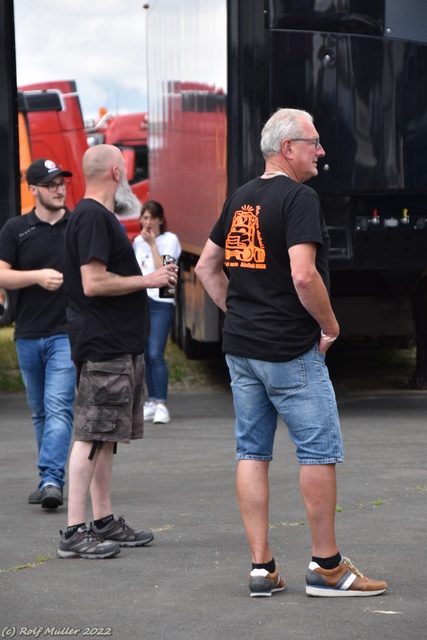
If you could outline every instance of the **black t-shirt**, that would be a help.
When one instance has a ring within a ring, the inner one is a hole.
[[[79,202],[70,219],[65,237],[64,252],[64,278],[67,302],[67,317],[72,357],[74,361],[99,360],[109,360],[125,354],[138,354],[143,353],[149,329],[149,318],[147,296],[145,290],[119,296],[104,296],[86,297],[83,292],[80,268],[94,258],[105,264],[109,272],[122,276],[141,275],[132,246],[123,228],[114,215],[96,200],[84,199]]]
[[[229,279],[227,295],[227,307],[223,335],[223,352],[272,362],[289,361],[308,351],[319,338],[319,325],[301,304],[292,280],[288,250],[293,245],[307,243],[317,243],[316,266],[329,292],[328,254],[330,241],[316,191],[283,175],[268,179],[256,178],[231,193],[224,205],[222,213],[209,238],[225,250],[225,266]]]
[[[9,263],[14,270],[25,271],[50,268],[63,272],[63,238],[70,213],[68,210],[61,219],[53,225],[42,221],[37,217],[34,208],[30,213],[18,216],[7,221],[0,233],[0,260]],[[64,285],[55,291],[49,291],[38,285],[34,285],[17,290],[17,305],[15,330],[14,334],[15,338],[36,338],[67,333],[65,310],[65,296]]]

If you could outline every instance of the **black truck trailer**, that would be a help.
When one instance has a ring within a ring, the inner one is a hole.
[[[17,214],[20,210],[20,182],[18,128],[18,112],[16,78],[16,68],[14,18],[13,4],[12,0],[0,0],[0,228],[12,216]],[[0,327],[8,315],[9,297],[6,291],[0,288]]]
[[[18,115],[16,73],[13,1],[1,0],[0,7],[0,138],[0,228],[11,215],[15,215],[20,209],[20,200],[19,196],[20,184],[18,141]]]
[[[220,340],[221,318],[194,275],[194,266],[228,192],[263,171],[264,162],[258,147],[263,122],[279,107],[299,107],[312,113],[327,156],[319,161],[319,174],[310,184],[320,195],[332,243],[330,262],[333,306],[340,324],[342,336],[380,337],[402,341],[417,340],[417,368],[411,385],[423,386],[427,371],[427,301],[425,272],[427,265],[427,2],[421,0],[257,0],[156,0],[148,10],[147,20],[150,174],[150,196],[163,203],[170,228],[179,235],[183,247],[175,335],[189,357],[199,354],[201,345]]]

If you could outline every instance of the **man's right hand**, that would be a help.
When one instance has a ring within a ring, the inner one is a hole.
[[[45,269],[41,269],[38,273],[37,284],[43,288],[50,291],[54,291],[58,289],[63,283],[63,274],[53,269],[47,268]]]
[[[169,264],[164,266],[163,266],[150,274],[143,277],[146,282],[146,288],[176,287],[178,276],[178,267],[174,264]]]
[[[322,353],[326,353],[338,337],[339,331],[338,332],[335,336],[329,336],[322,331],[321,330],[321,334],[318,347],[320,352]]]

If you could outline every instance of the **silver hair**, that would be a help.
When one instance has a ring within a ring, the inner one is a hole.
[[[313,123],[313,116],[306,111],[298,109],[288,108],[279,108],[269,119],[264,126],[261,133],[261,140],[260,145],[263,156],[267,158],[280,152],[281,148],[281,144],[284,139],[303,137],[303,133],[302,120],[305,119]]]
[[[142,205],[139,200],[132,190],[127,179],[126,172],[122,170],[119,184],[115,193],[114,202],[114,211],[116,215],[124,217],[138,214]]]

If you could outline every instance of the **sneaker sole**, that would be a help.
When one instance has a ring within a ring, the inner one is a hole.
[[[109,539],[105,539],[105,541],[108,541],[113,542],[117,544],[121,547],[137,547],[144,546],[152,542],[154,538],[154,534],[151,537],[145,540],[135,541],[124,541]]]
[[[270,588],[270,585],[267,583],[272,583],[269,579],[265,584],[262,578],[257,580],[252,580],[249,587],[250,591],[250,597],[270,597],[274,593],[279,592],[285,590],[286,586],[280,587],[276,587]]]
[[[111,551],[104,554],[79,553],[71,551],[57,550],[57,557],[61,559],[106,559],[114,557],[120,552],[120,547],[111,552]]]
[[[170,419],[159,419],[157,420],[153,420],[153,423],[156,424],[168,424],[170,421]]]
[[[366,597],[378,595],[384,593],[386,589],[377,590],[373,591],[357,591],[345,590],[322,588],[306,586],[306,594],[310,596],[321,597]]]
[[[62,506],[64,501],[57,498],[52,497],[48,497],[41,501],[41,505],[43,509],[48,509],[52,510],[57,508],[58,506]]]

